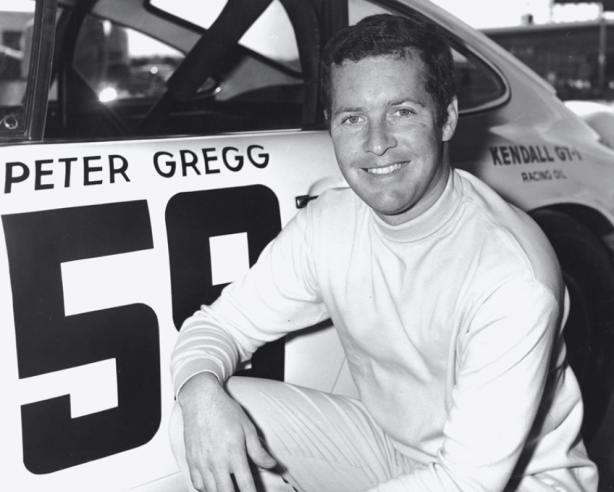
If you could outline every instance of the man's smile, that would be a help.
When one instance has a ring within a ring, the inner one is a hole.
[[[407,161],[405,162],[397,163],[382,167],[364,168],[364,170],[371,174],[385,175],[397,172],[408,165],[410,163]]]

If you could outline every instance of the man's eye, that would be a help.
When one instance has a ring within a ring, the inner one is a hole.
[[[360,117],[355,115],[351,115],[343,119],[342,123],[344,124],[351,125],[356,124],[360,121]]]
[[[415,113],[414,111],[408,108],[399,108],[401,109],[397,109],[394,114],[403,117],[408,117],[414,115]]]

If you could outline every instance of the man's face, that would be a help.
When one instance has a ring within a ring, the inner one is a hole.
[[[424,65],[417,53],[403,58],[384,56],[370,57],[357,62],[348,61],[332,68],[332,102],[330,118],[331,135],[340,169],[351,187],[382,219],[391,224],[399,224],[415,218],[432,206],[443,192],[450,170],[449,165],[444,161],[443,142],[452,138],[457,120],[456,99],[447,108],[448,118],[442,129],[437,124],[437,108],[434,100],[425,88]]]

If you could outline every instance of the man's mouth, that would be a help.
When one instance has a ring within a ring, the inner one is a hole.
[[[384,175],[389,174],[397,172],[409,164],[409,162],[403,162],[401,163],[396,163],[388,166],[380,167],[368,168],[364,169],[371,174]]]

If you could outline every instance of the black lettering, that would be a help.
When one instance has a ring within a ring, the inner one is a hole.
[[[500,149],[503,163],[506,165],[510,165],[511,164],[509,152],[507,147],[501,147]]]
[[[224,147],[222,154],[223,161],[226,167],[230,170],[236,172],[241,170],[243,166],[244,162],[244,157],[238,154],[238,149],[233,147]],[[229,163],[227,154],[231,151],[235,152],[234,160],[237,165],[233,166]]]
[[[531,157],[529,152],[527,148],[521,145],[519,146],[522,157],[522,160],[524,164],[530,163]]]
[[[510,146],[509,148],[508,146],[511,156],[513,165],[514,164],[519,164],[522,162],[521,159],[520,152],[517,146]]]
[[[215,155],[209,155],[210,152],[215,152],[216,148],[208,148],[202,149],[203,157],[204,157],[205,171],[206,174],[213,174],[220,173],[220,169],[212,169],[209,167],[209,163],[218,160],[218,157]]]
[[[557,155],[562,161],[566,161],[567,160],[572,161],[573,157],[572,153],[568,147],[562,146],[560,147],[555,147],[555,152],[556,150]],[[579,158],[579,153],[578,156]]]
[[[539,158],[533,146],[529,146],[530,153],[531,157],[531,162],[539,162]]]
[[[531,172],[521,173],[521,175],[523,182],[537,182],[541,181],[552,180],[554,175],[549,171],[533,171]]]
[[[197,169],[196,165],[198,161],[197,155],[193,152],[189,150],[181,150],[180,152],[182,168],[183,176],[187,176],[187,168],[189,167],[195,170],[197,175],[201,175],[200,171]],[[187,159],[190,157],[190,160]]]
[[[25,181],[29,176],[30,172],[28,167],[24,164],[20,162],[8,162],[6,165],[6,170],[4,192],[6,194],[11,193],[12,185],[18,183]],[[14,175],[14,169],[19,168],[21,169],[21,174],[17,175]]]
[[[78,161],[77,160],[76,156],[72,158],[61,158],[57,160],[60,162],[64,162],[65,166],[65,174],[64,187],[67,188],[70,186],[71,174],[72,167],[71,166],[72,162]]]
[[[261,169],[267,167],[269,160],[269,153],[260,153],[256,156],[260,159],[257,161],[255,160],[252,151],[255,149],[265,150],[263,146],[257,145],[250,145],[247,150],[248,157],[251,163],[256,167]]]
[[[2,216],[9,266],[13,308],[18,375],[20,379],[33,377],[109,359],[115,359],[118,403],[117,407],[72,419],[69,394],[21,405],[23,462],[26,469],[37,475],[51,473],[117,454],[143,445],[155,436],[161,422],[160,353],[159,326],[155,312],[145,304],[134,304],[114,307],[67,316],[64,311],[63,282],[60,266],[61,262],[93,258],[153,249],[153,238],[147,202],[137,201],[7,215]]]
[[[549,153],[548,148],[549,147],[545,146],[543,147],[545,152],[546,156],[548,162],[553,162],[554,160],[554,159]]]
[[[281,231],[281,219],[278,199],[272,190],[262,185],[253,185],[245,187],[186,192],[175,195],[168,202],[165,217],[167,230],[172,298],[173,321],[178,330],[185,319],[193,313],[194,307],[204,303],[209,304],[217,298],[226,284],[213,285],[210,246],[210,237],[239,233],[248,233],[248,264],[253,265],[264,248]],[[252,359],[252,366],[247,375],[283,380],[284,372],[284,338],[259,348]],[[223,213],[211,213],[211,211],[223,211]]]
[[[161,151],[154,154],[154,166],[158,174],[163,177],[169,178],[173,176],[175,172],[176,168],[176,161],[172,160],[166,160],[164,163],[168,170],[166,172],[161,170],[159,163],[159,157],[164,156],[171,158],[174,156],[167,152]]]
[[[35,185],[34,190],[54,189],[54,185],[51,183],[42,184],[42,176],[48,176],[53,174],[53,170],[47,169],[43,171],[43,165],[53,163],[53,159],[49,159],[45,160],[35,160]]]
[[[536,171],[531,174],[533,174],[534,180],[539,181],[548,180],[552,180],[552,176],[550,172],[551,171]]]
[[[502,165],[501,158],[500,160],[499,153],[499,149],[496,147],[490,147],[489,149],[491,153],[492,160],[494,165]]]
[[[536,150],[539,156],[539,162],[543,163],[548,161],[544,158],[541,152],[541,147],[536,147]]]
[[[566,175],[564,174],[563,170],[554,170],[553,173],[555,179],[567,179]]]
[[[99,166],[94,167],[90,166],[90,162],[93,161],[100,160],[102,156],[87,156],[83,158],[84,166],[84,186],[95,185],[102,184],[102,180],[94,181],[90,180],[90,173],[102,171],[103,167]]]
[[[110,176],[110,183],[115,183],[115,174],[121,174],[126,182],[131,182],[126,173],[128,168],[128,163],[127,159],[120,155],[109,155],[109,162],[110,170],[109,168]],[[121,160],[121,167],[115,168],[114,164],[115,160]]]

